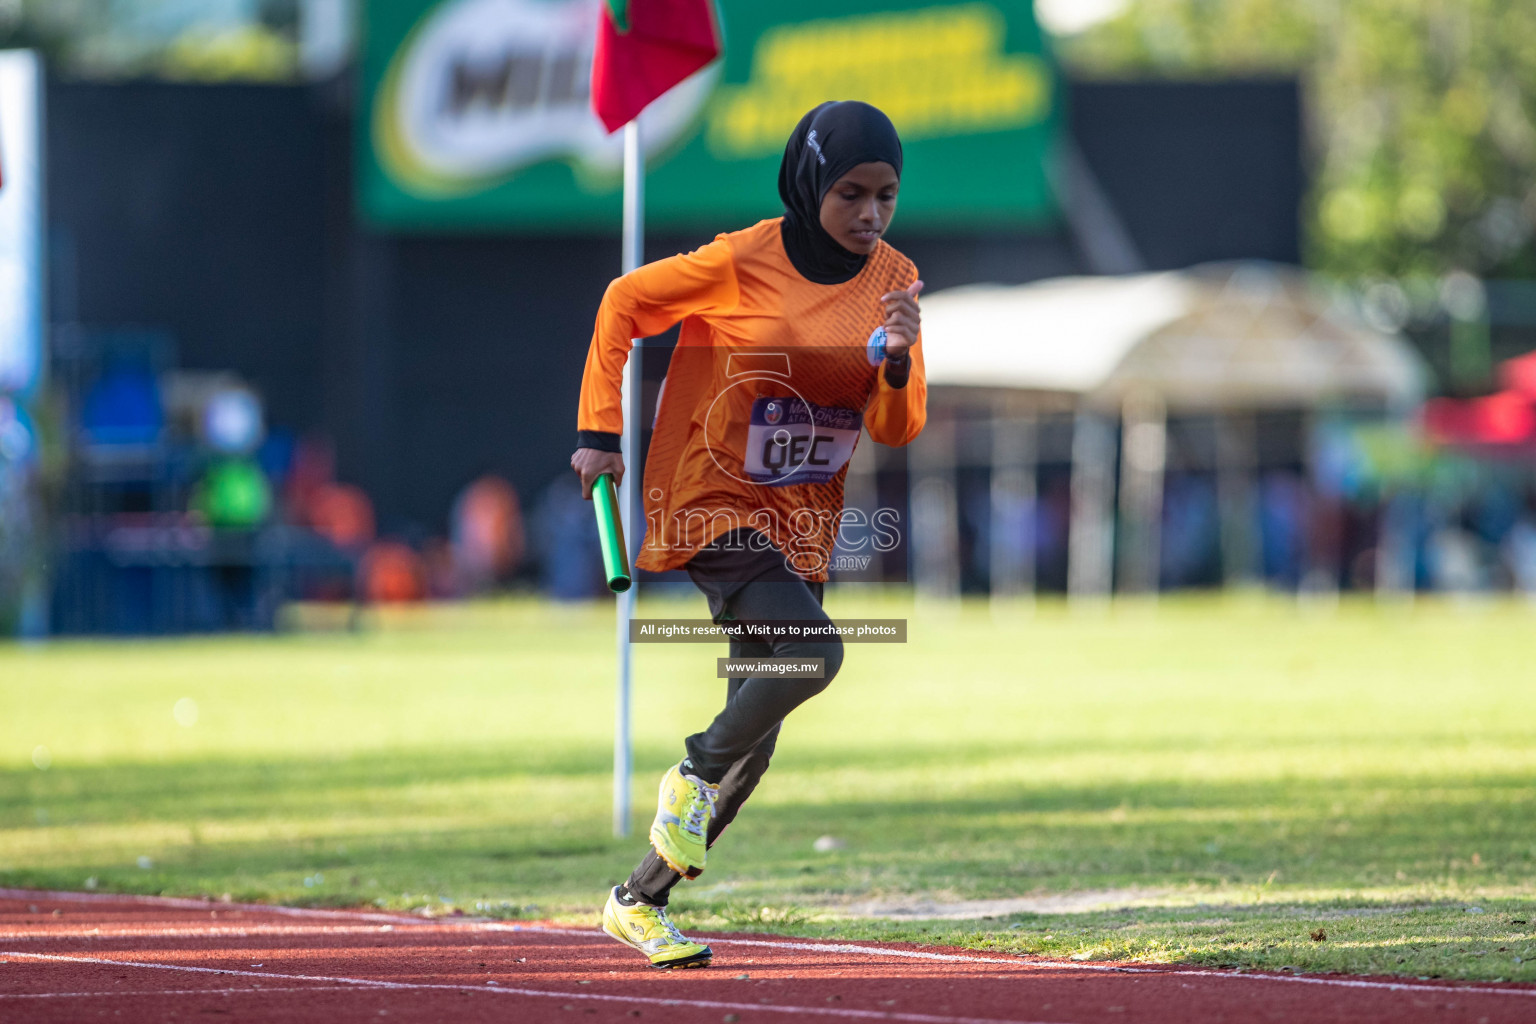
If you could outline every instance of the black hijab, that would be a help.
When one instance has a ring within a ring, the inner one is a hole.
[[[885,162],[894,168],[899,179],[902,166],[902,149],[895,128],[883,112],[861,101],[829,101],[814,108],[800,120],[786,146],[779,176],[779,193],[786,209],[780,229],[785,250],[798,273],[818,284],[838,284],[852,279],[863,267],[868,257],[843,248],[819,223],[820,206],[826,193],[849,169],[866,162]]]

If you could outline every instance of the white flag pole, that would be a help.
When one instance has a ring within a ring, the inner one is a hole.
[[[630,834],[632,753],[631,726],[632,651],[629,636],[629,625],[635,606],[637,583],[617,596],[617,691],[614,746],[613,799],[613,832],[616,837],[626,837]],[[638,536],[636,513],[640,482],[639,433],[637,422],[640,414],[641,354],[643,339],[635,339],[625,366],[622,393],[623,434],[621,443],[625,472],[620,488],[620,508],[625,540],[632,567],[635,540]],[[634,119],[624,126],[624,165],[622,271],[626,274],[641,265],[643,250],[644,163],[638,122]]]

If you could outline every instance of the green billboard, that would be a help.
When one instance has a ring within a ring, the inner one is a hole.
[[[900,216],[906,228],[1002,228],[1043,223],[1055,212],[1048,176],[1056,123],[1057,81],[1029,0],[920,4],[889,0],[775,0],[718,0],[724,57],[652,104],[639,121],[647,160],[646,213],[648,225],[732,228],[782,212],[776,190],[778,163],[789,132],[804,111],[827,99],[862,99],[886,110],[902,134],[905,156]],[[370,0],[365,5],[363,80],[357,121],[359,205],[370,223],[393,230],[613,230],[621,214],[622,132],[609,135],[590,111],[588,89],[593,42],[603,0]]]

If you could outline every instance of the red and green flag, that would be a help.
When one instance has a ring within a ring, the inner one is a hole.
[[[611,133],[636,118],[644,107],[714,59],[720,52],[719,38],[711,0],[606,0],[598,31],[592,72],[591,91],[593,109]]]

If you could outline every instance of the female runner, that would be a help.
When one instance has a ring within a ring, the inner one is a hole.
[[[578,413],[578,447],[571,460],[588,498],[599,474],[623,475],[621,381],[632,338],[651,336],[683,323],[660,401],[644,474],[646,537],[636,565],[655,572],[683,567],[706,596],[714,621],[830,624],[820,602],[843,507],[843,483],[861,425],[876,443],[905,446],[925,424],[925,389],[917,297],[922,287],[913,264],[881,239],[896,209],[903,148],[888,117],[867,103],[826,102],[803,116],[786,146],[778,180],[784,215],[725,235],[694,251],[646,265],[610,283],[601,303],[585,369]],[[603,929],[662,968],[707,967],[712,950],[685,938],[665,915],[672,886],[703,871],[708,850],[747,800],[768,766],[784,716],[831,683],[843,659],[836,633],[795,639],[731,639],[732,658],[822,659],[820,679],[750,676],[728,680],[726,705],[705,729],[685,739],[686,756],[662,778],[650,849],[625,884],[612,889],[603,912]]]

